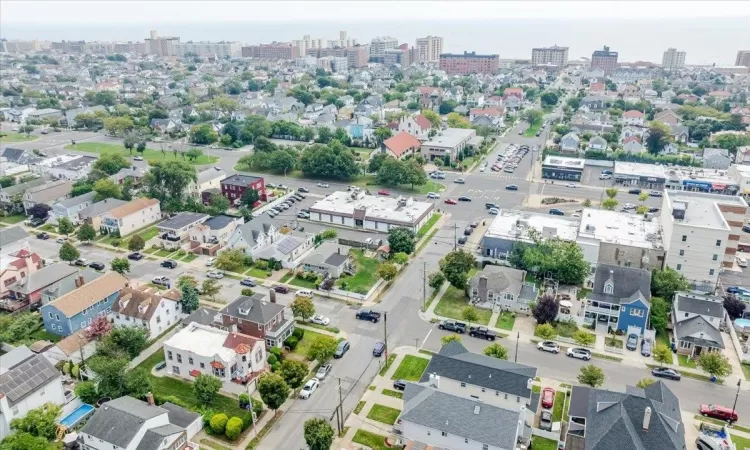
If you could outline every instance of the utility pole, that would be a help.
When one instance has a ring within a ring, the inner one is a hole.
[[[517,332],[517,336],[516,347],[515,351],[514,362],[517,362],[518,351],[518,347],[520,338],[520,332]]]
[[[341,378],[339,376],[338,381],[339,403],[338,409],[340,412],[339,416],[340,416],[339,434],[340,433],[341,433],[344,427],[343,403]]]
[[[385,359],[386,371],[388,368],[389,354],[388,350],[387,333],[387,313],[383,311],[384,332],[385,357]]]
[[[739,379],[737,383],[737,391],[735,399],[732,410],[732,416],[734,416],[735,411],[738,398],[740,391],[741,383],[741,379]]]
[[[426,284],[427,280],[426,267],[426,261],[423,261],[423,311],[426,311]]]
[[[457,233],[458,225],[456,224],[454,224],[454,251],[457,250]]]

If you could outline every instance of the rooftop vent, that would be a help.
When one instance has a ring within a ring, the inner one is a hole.
[[[477,415],[478,415],[480,411],[480,407],[479,405],[475,405],[474,410],[474,414]]]

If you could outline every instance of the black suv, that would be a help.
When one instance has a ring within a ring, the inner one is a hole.
[[[161,263],[162,268],[163,267],[173,269],[177,267],[177,263],[173,260],[166,260]]]
[[[137,261],[143,259],[143,255],[137,252],[135,252],[128,255],[128,259]]]
[[[380,320],[381,313],[370,310],[361,310],[357,311],[355,317],[360,320],[366,320],[371,322],[376,323]]]
[[[377,342],[374,347],[373,350],[373,356],[378,357],[382,356],[382,355],[385,351],[385,344],[382,342]]]

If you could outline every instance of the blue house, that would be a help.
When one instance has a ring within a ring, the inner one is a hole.
[[[97,317],[110,315],[113,302],[117,299],[119,293],[127,284],[127,279],[115,272],[110,272],[89,282],[85,282],[83,275],[77,278],[76,289],[41,307],[40,311],[46,331],[61,336],[68,336],[77,331],[87,328]]]
[[[584,313],[584,320],[588,325],[596,324],[596,331],[605,332],[612,330],[619,330],[625,333],[636,333],[641,336],[647,327],[650,308],[650,295],[651,273],[647,270],[637,268],[599,264],[596,269],[593,290],[586,298]]]

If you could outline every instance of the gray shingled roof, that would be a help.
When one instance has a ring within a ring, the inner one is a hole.
[[[257,239],[262,233],[267,235],[272,226],[270,223],[266,223],[259,219],[255,219],[245,223],[238,227],[239,232],[248,244],[249,245],[254,245],[257,243]]]
[[[157,406],[152,406],[131,397],[125,396],[105,403],[90,417],[81,432],[122,448],[127,448],[135,436],[140,432],[144,421],[167,413],[167,410]]]
[[[137,450],[158,450],[161,446],[165,438],[183,432],[183,429],[173,424],[165,425],[149,429],[145,432],[138,445]]]
[[[23,294],[30,294],[40,289],[45,288],[50,285],[65,278],[78,273],[78,269],[68,264],[60,263],[56,263],[42,268],[28,274],[28,276],[9,286],[8,289],[15,292]]]
[[[123,200],[110,198],[95,203],[88,207],[83,209],[79,212],[79,216],[84,219],[88,218],[97,217],[113,209],[123,205],[128,202]]]
[[[666,386],[661,380],[644,389],[629,387],[625,393],[574,386],[571,398],[570,414],[586,418],[585,450],[650,450],[654,449],[667,450],[685,450],[684,424],[681,419],[679,400]],[[644,431],[642,426],[645,411],[648,406],[652,412],[648,430]]]
[[[689,319],[677,322],[674,326],[674,330],[675,338],[680,341],[692,342],[694,345],[706,347],[705,346],[724,348],[723,340],[720,331],[711,324],[702,316],[696,315]]]
[[[27,189],[42,185],[46,183],[44,179],[40,177],[29,181],[24,183],[18,184],[4,188],[1,190],[11,197],[18,194],[23,194]]]
[[[709,297],[681,292],[676,294],[675,303],[674,301],[675,307],[678,313],[685,312],[723,319],[725,313],[722,300],[715,297]],[[717,301],[707,301],[706,298],[711,299],[717,299]]]
[[[329,265],[334,267],[338,267],[349,259],[349,254],[332,253],[324,262]]]
[[[66,199],[60,201],[55,203],[63,206],[67,208],[78,205],[84,203],[88,201],[93,201],[96,195],[96,193],[92,191],[79,196]]]
[[[469,352],[461,343],[453,341],[442,347],[438,353],[433,356],[419,382],[429,381],[429,375],[433,374],[450,379],[525,398],[531,398],[531,389],[528,380],[536,377],[537,368]]]
[[[186,326],[192,323],[196,323],[208,326],[212,324],[216,315],[219,311],[210,308],[202,307],[188,316],[182,320],[182,325]]]
[[[182,428],[186,428],[202,416],[201,415],[169,402],[167,402],[161,405],[162,408],[167,410],[170,423]]]
[[[223,308],[220,312],[230,316],[254,323],[265,324],[282,311],[284,307],[277,303],[272,303],[262,294],[255,294],[251,297],[245,296],[240,296],[230,304]],[[247,314],[240,313],[240,309],[247,310]]]
[[[0,393],[4,394],[11,406],[16,404],[29,395],[35,392],[41,387],[46,385],[52,380],[61,376],[60,373],[47,358],[41,355],[35,355],[16,363],[6,372],[0,374]],[[24,347],[29,352],[28,348]]]
[[[161,229],[178,230],[186,226],[206,219],[210,217],[209,215],[201,213],[187,212],[182,212],[158,224],[158,228]]]
[[[29,234],[22,228],[17,225],[9,228],[0,229],[0,248],[5,248],[21,240],[29,238]]]
[[[202,224],[213,230],[220,230],[226,227],[233,221],[238,218],[224,215],[217,215],[219,216],[211,217]]]
[[[518,436],[517,434],[520,412],[501,408],[471,399],[452,395],[432,388],[411,383],[407,383],[404,393],[404,408],[400,417],[402,421],[417,424],[431,429],[440,431],[494,447],[509,449],[515,448]]]
[[[642,299],[646,304],[649,304],[650,298],[651,272],[636,268],[599,264],[596,270],[593,289],[586,299],[604,301],[609,303],[618,304],[627,304],[638,298]],[[613,294],[604,294],[604,288],[608,281],[612,281],[613,289]]]

